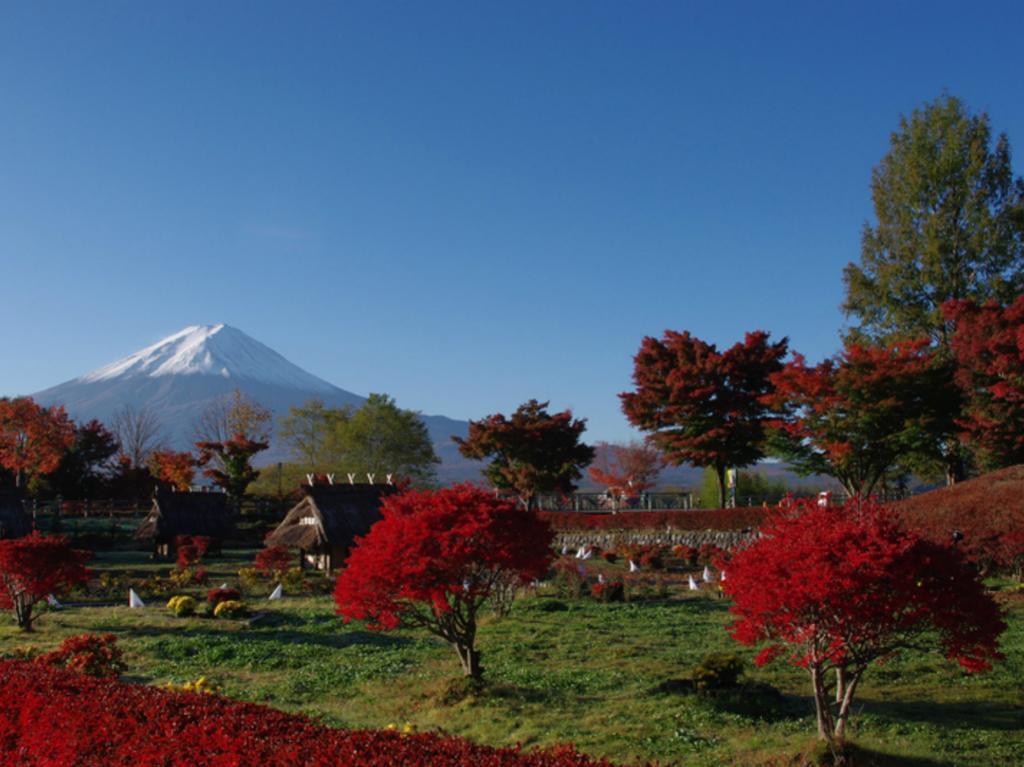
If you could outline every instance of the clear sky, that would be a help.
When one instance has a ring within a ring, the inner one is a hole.
[[[599,2],[136,2],[3,3],[0,7],[0,328],[0,394],[28,393],[65,381],[192,324],[225,322],[240,328],[313,373],[354,392],[387,391],[403,406],[464,419],[507,410],[534,396],[590,419],[590,439],[618,439],[630,434],[615,395],[629,386],[633,356],[642,338],[672,327],[728,346],[750,329],[766,328],[815,360],[837,350],[843,265],[858,257],[861,224],[871,215],[868,182],[902,114],[948,90],[989,115],[1017,151],[1016,173],[1024,171],[1023,4],[908,2],[855,3]]]

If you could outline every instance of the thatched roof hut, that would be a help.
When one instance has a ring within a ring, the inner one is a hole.
[[[7,539],[18,538],[28,535],[32,529],[32,524],[23,507],[21,493],[16,489],[0,489],[0,539]]]
[[[317,485],[303,487],[304,496],[288,513],[285,518],[266,540],[267,546],[280,545],[301,549],[301,563],[329,571],[335,569],[346,557],[355,538],[367,534],[374,523],[381,519],[380,506],[383,498],[398,491],[393,485],[349,484]]]
[[[156,554],[169,557],[174,551],[174,541],[179,536],[207,536],[214,540],[214,548],[235,533],[234,512],[225,494],[217,492],[170,492],[159,490],[154,496],[151,510],[135,532],[134,538],[138,540],[153,540]]]

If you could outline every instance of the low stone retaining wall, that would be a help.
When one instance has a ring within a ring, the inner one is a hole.
[[[609,531],[565,531],[556,534],[555,545],[560,549],[564,546],[571,549],[583,546],[594,546],[604,549],[614,549],[622,547],[661,545],[670,546],[680,544],[696,548],[708,544],[724,549],[733,548],[753,539],[758,534],[754,532],[708,530],[700,531],[645,530],[629,530]]]

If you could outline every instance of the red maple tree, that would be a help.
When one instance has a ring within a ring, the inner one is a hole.
[[[731,635],[744,644],[764,646],[756,661],[760,665],[786,653],[791,663],[807,669],[811,677],[819,736],[834,744],[843,741],[857,686],[867,668],[904,650],[937,648],[970,672],[986,669],[998,657],[997,639],[1006,627],[998,606],[987,593],[976,570],[965,563],[959,552],[947,545],[938,545],[901,526],[896,512],[868,501],[839,508],[806,501],[778,514],[760,528],[761,536],[746,548],[733,553],[722,589],[734,599]]]
[[[788,347],[788,339],[770,344],[768,333],[761,331],[747,333],[744,340],[723,351],[687,332],[666,331],[662,339],[645,337],[634,359],[634,391],[620,394],[623,412],[634,426],[651,433],[650,439],[676,465],[688,462],[701,467],[712,467],[717,474],[721,505],[726,503],[726,469],[749,465],[764,457],[762,445],[769,412],[761,400],[771,390],[770,375],[780,369]]]
[[[194,443],[199,451],[198,465],[206,467],[202,473],[223,489],[236,502],[243,498],[249,485],[258,478],[260,472],[252,467],[251,460],[254,455],[268,448],[268,442],[251,439],[240,433],[236,433],[230,439],[223,441],[205,441]],[[213,461],[223,468],[208,466]]]
[[[266,547],[255,555],[255,568],[266,574],[279,577],[290,568],[294,560],[287,547],[280,545]]]
[[[957,364],[956,379],[967,399],[964,416],[959,422],[967,439],[977,447],[983,463],[992,469],[1024,462],[1024,296],[1020,296],[1006,308],[993,302],[980,306],[968,301],[950,301],[943,308],[946,319],[957,324],[951,345]]]
[[[657,448],[645,442],[634,441],[627,444],[611,444],[602,442],[595,445],[596,453],[595,461],[588,469],[588,474],[593,481],[606,487],[608,495],[611,499],[613,510],[617,511],[626,500],[654,486],[658,474],[665,464],[665,459]]]
[[[872,347],[850,344],[836,357],[810,367],[799,353],[782,370],[771,375],[774,390],[764,398],[780,415],[772,424],[771,449],[804,473],[818,473],[836,477],[850,496],[868,496],[883,476],[902,457],[924,449],[929,441],[931,415],[937,411],[931,398],[945,394],[928,340],[883,347]]]
[[[23,631],[32,631],[34,605],[50,595],[57,595],[68,587],[87,581],[90,574],[84,564],[92,557],[89,552],[72,549],[64,536],[48,537],[35,532],[26,537],[10,540],[0,540],[0,609],[13,609],[17,624]]]
[[[497,598],[507,598],[509,584],[522,585],[542,576],[552,560],[550,527],[533,513],[517,510],[515,505],[473,485],[463,484],[436,491],[412,491],[386,498],[381,509],[383,518],[373,526],[366,537],[359,539],[336,583],[334,595],[338,613],[349,619],[367,620],[371,629],[393,629],[401,624],[420,626],[449,643],[457,652],[464,674],[473,678],[481,677],[480,653],[475,648],[478,613],[485,604]]]
[[[66,414],[63,407],[44,408],[28,397],[0,398],[0,465],[14,473],[17,485],[21,486],[24,475],[47,474],[56,470],[62,459],[74,443],[74,426]]]
[[[195,473],[196,459],[190,452],[180,452],[169,450],[155,450],[149,455],[147,463],[150,471],[156,479],[171,486],[176,490],[189,491],[193,481]]]
[[[495,488],[515,491],[526,507],[530,508],[536,495],[545,492],[570,493],[575,489],[575,483],[582,475],[582,469],[594,459],[594,448],[580,442],[580,438],[586,427],[586,419],[574,419],[570,410],[549,414],[546,409],[549,403],[531,400],[519,407],[510,417],[495,414],[479,421],[470,421],[467,439],[453,437],[462,455],[470,459],[491,460],[482,472]]]

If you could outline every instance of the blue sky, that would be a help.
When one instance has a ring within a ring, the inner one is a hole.
[[[989,115],[1019,153],[1024,152],[1024,82],[1018,74],[1022,5],[955,3],[468,2],[262,3],[246,2],[3,3],[0,27],[0,264],[5,280],[0,316],[0,394],[28,393],[67,380],[191,324],[225,322],[237,326],[317,375],[357,393],[385,390],[405,406],[464,419],[512,409],[528,397],[548,399],[589,419],[592,440],[628,437],[616,394],[629,386],[632,358],[642,338],[673,327],[728,346],[750,329],[765,328],[814,360],[835,352],[841,325],[842,265],[858,257],[860,229],[870,215],[869,178],[902,114],[948,90]]]

